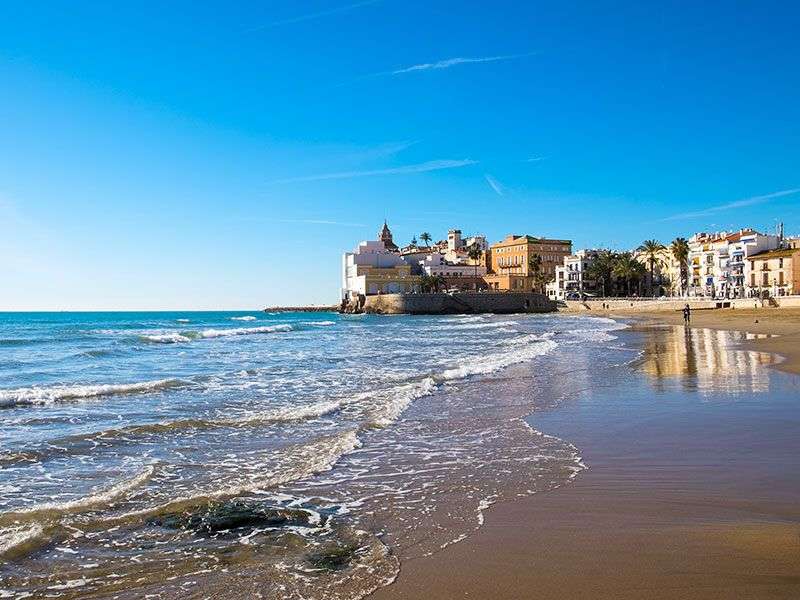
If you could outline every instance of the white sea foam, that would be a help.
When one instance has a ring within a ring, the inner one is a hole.
[[[514,350],[507,350],[468,361],[445,370],[441,375],[442,379],[447,380],[461,379],[473,375],[482,375],[495,372],[517,363],[525,362],[549,352],[557,347],[557,343],[550,339],[544,339],[540,336],[530,335],[515,340],[507,345],[514,346]]]
[[[231,317],[231,320],[240,321],[255,321],[257,318],[255,316],[251,316],[247,316]]]
[[[182,323],[186,323],[190,322],[190,320],[185,318],[178,318],[180,319],[176,319],[176,321]]]
[[[335,322],[331,321],[310,321],[303,323],[306,325],[313,326],[317,326],[321,327],[326,326],[332,326],[336,324]]]
[[[367,419],[366,426],[371,427],[386,427],[398,419],[408,406],[416,399],[432,394],[438,389],[438,385],[434,377],[426,377],[419,381],[398,385],[387,389],[359,394],[352,398],[351,402],[356,405],[366,406]]]
[[[441,384],[467,378],[476,375],[486,375],[503,369],[514,364],[528,361],[545,354],[557,347],[557,343],[549,338],[552,334],[530,335],[518,338],[513,343],[514,348],[510,350],[504,349],[499,352],[466,360],[441,372],[432,374],[418,381],[398,385],[384,390],[363,393],[351,398],[350,402],[357,405],[367,403],[371,405],[367,409],[368,418],[367,425],[374,427],[385,427],[396,421],[414,400],[431,394],[438,390]]]
[[[0,390],[0,408],[22,405],[45,404],[115,395],[146,393],[185,386],[187,382],[177,379],[162,379],[158,380],[124,384],[97,384],[75,385],[37,386],[6,390]]]
[[[226,422],[232,424],[247,424],[261,422],[286,422],[308,420],[328,415],[338,411],[342,405],[342,400],[331,400],[304,406],[292,407],[284,407],[251,416],[244,419],[227,421]]]
[[[142,340],[154,343],[172,344],[173,343],[184,343],[191,342],[191,338],[182,334],[175,332],[170,333],[144,335],[140,336]]]
[[[450,328],[458,330],[473,330],[495,328],[500,328],[512,326],[520,324],[516,321],[500,321],[478,322],[466,322],[462,319]]]
[[[134,511],[109,519],[109,521],[126,520],[133,517],[166,512],[191,504],[206,500],[218,500],[235,496],[256,490],[270,488],[315,475],[332,469],[341,456],[361,446],[356,430],[349,430],[321,438],[309,443],[299,444],[287,450],[286,462],[281,462],[282,468],[278,471],[264,470],[265,475],[227,485],[216,482],[208,491],[198,490],[196,495],[175,498],[162,505]],[[277,457],[272,462],[282,460]]]
[[[280,332],[288,332],[293,330],[292,326],[288,324],[278,324],[274,325],[248,328],[218,329],[208,329],[201,332],[200,337],[207,339],[223,337],[247,335],[275,333]]]
[[[448,318],[440,319],[439,318],[439,322],[455,324],[475,323],[485,321],[487,317],[479,315],[474,316],[468,315],[456,315]]]

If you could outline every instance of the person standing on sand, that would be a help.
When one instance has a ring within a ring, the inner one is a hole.
[[[690,324],[691,314],[691,310],[689,304],[687,303],[683,309],[683,314],[685,326]]]

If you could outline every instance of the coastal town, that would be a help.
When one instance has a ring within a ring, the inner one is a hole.
[[[425,231],[402,247],[396,244],[388,224],[384,222],[375,240],[364,241],[342,257],[342,306],[373,295],[394,294],[481,292],[486,293],[521,292],[545,294],[552,301],[580,300],[617,297],[635,298],[768,299],[800,294],[800,237],[785,236],[782,223],[770,234],[747,228],[732,232],[700,232],[665,243],[650,238],[634,249],[621,251],[599,248],[573,250],[572,240],[567,239],[511,234],[491,245],[484,235],[464,236],[459,228],[449,229],[446,239],[436,241]]]

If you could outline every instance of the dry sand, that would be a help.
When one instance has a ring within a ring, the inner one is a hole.
[[[533,417],[535,428],[575,442],[591,467],[569,486],[495,506],[486,512],[486,524],[475,535],[429,559],[406,562],[395,584],[373,594],[376,599],[484,598],[489,599],[713,599],[800,598],[800,411],[796,410],[799,377],[775,374],[782,382],[780,403],[755,403],[749,410],[732,401],[730,408],[707,407],[696,399],[653,410],[643,406],[595,406],[588,410],[579,403]],[[747,342],[760,351],[780,353],[786,360],[778,368],[797,373],[800,362],[800,310],[767,309],[755,310],[696,311],[692,317],[692,328],[728,329],[781,336]],[[635,314],[640,321],[683,324],[681,313]],[[585,415],[596,410],[597,424]]]

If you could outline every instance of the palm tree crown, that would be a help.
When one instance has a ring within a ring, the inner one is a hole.
[[[655,265],[661,263],[660,254],[667,248],[657,240],[651,239],[649,240],[645,240],[637,249],[637,251],[643,254],[649,267],[650,275],[649,287],[651,295],[653,289]]]
[[[688,269],[689,245],[687,240],[682,237],[677,237],[671,244],[670,249],[672,256],[680,265],[680,271],[681,281],[680,285],[682,294],[684,293],[688,282]]]
[[[637,260],[631,252],[622,252],[616,257],[612,271],[615,276],[625,281],[628,295],[631,296],[631,285],[634,281],[638,282],[644,273],[645,269],[644,265]]]
[[[424,232],[420,234],[420,240],[424,242],[426,245],[426,247],[428,247],[431,240],[431,236],[428,232]]]
[[[474,244],[468,248],[468,258],[473,261],[475,272],[475,289],[478,290],[477,272],[480,260],[483,255],[483,250],[476,244]]]

